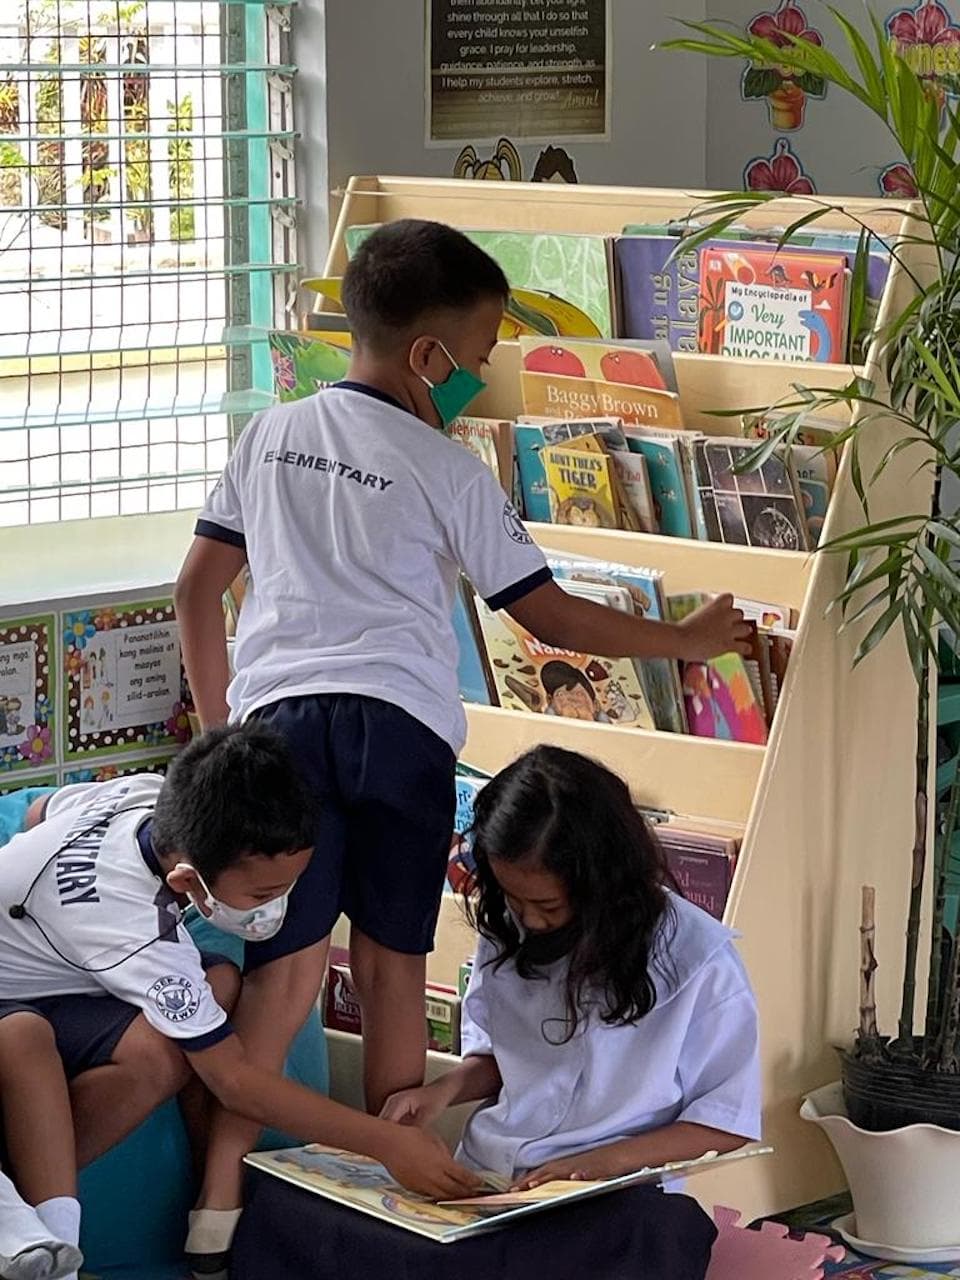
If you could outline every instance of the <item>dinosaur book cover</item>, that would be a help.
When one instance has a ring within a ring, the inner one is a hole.
[[[849,268],[843,254],[819,254],[742,246],[727,248],[709,248],[701,254],[699,340],[701,352],[743,358],[840,364],[845,359]]]

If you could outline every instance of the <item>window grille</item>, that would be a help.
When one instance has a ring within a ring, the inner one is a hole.
[[[273,401],[267,330],[287,324],[297,277],[290,29],[296,0],[4,0],[0,7],[0,526],[199,506],[226,458],[229,443],[251,413]]]

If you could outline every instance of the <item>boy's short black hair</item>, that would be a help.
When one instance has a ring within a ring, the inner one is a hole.
[[[505,302],[510,294],[507,279],[497,263],[459,231],[438,222],[408,219],[385,224],[366,239],[348,264],[342,287],[342,300],[356,344],[378,351],[389,351],[399,336],[410,329],[420,317],[439,310],[468,311],[485,299],[495,298]]]
[[[292,853],[314,845],[314,815],[310,796],[301,782],[288,746],[280,736],[252,721],[244,725],[209,730],[185,748],[172,762],[155,807],[152,829],[153,844],[158,854],[174,853],[189,861],[210,885],[225,870],[248,854],[274,856]]]

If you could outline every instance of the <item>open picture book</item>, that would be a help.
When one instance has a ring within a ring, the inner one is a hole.
[[[446,1245],[505,1226],[525,1216],[628,1187],[673,1182],[732,1161],[738,1161],[769,1153],[773,1148],[752,1146],[722,1156],[712,1152],[696,1160],[673,1163],[600,1182],[552,1182],[528,1191],[510,1193],[507,1179],[491,1174],[485,1175],[485,1194],[460,1201],[437,1204],[408,1191],[397,1184],[385,1168],[372,1158],[315,1144],[301,1147],[246,1156],[246,1164],[335,1202]]]

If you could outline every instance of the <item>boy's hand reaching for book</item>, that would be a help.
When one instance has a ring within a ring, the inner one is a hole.
[[[747,655],[751,650],[751,628],[744,620],[744,614],[733,606],[733,595],[725,594],[717,597],[695,611],[678,624],[683,640],[682,661],[704,661],[732,652]]]
[[[393,1133],[385,1141],[380,1159],[396,1181],[409,1190],[434,1200],[453,1200],[477,1194],[483,1186],[482,1178],[455,1162],[444,1143],[437,1135],[416,1127],[396,1126]]]

